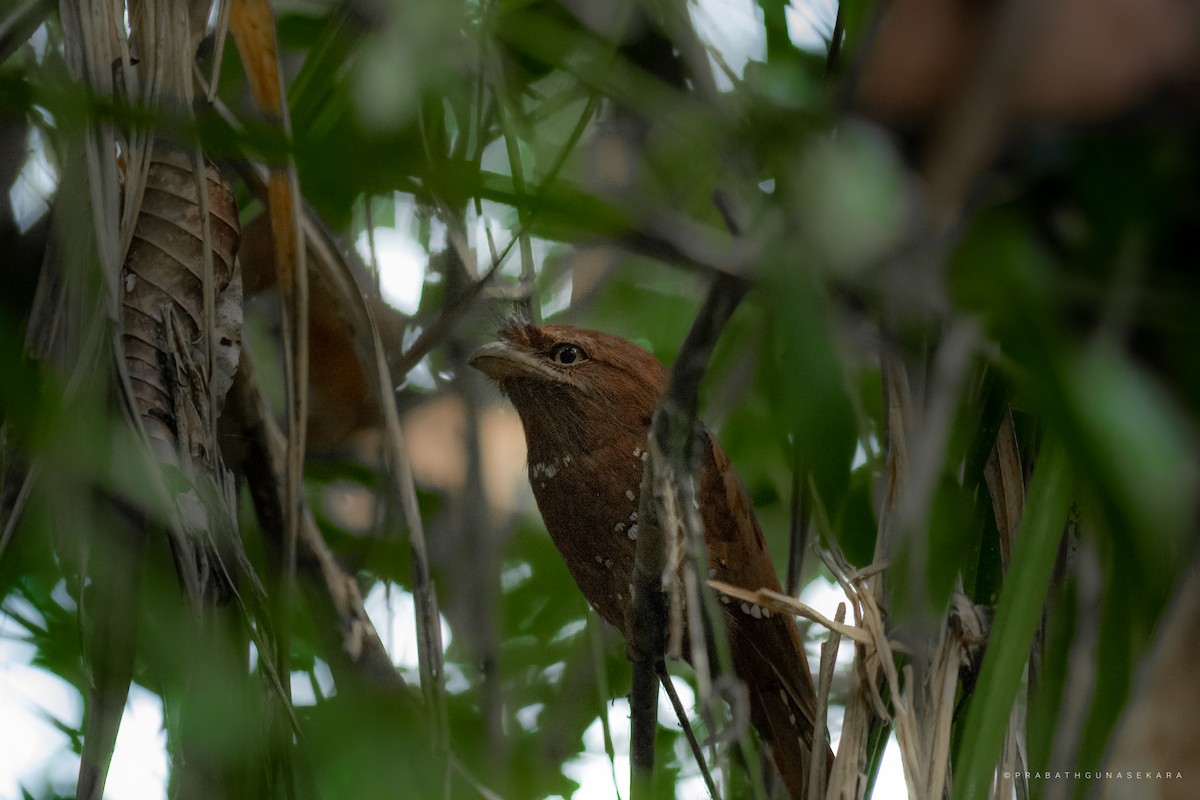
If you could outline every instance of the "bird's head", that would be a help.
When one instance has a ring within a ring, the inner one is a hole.
[[[621,436],[630,436],[644,440],[654,410],[666,386],[667,374],[660,362],[649,352],[627,340],[603,332],[559,325],[538,326],[515,324],[501,329],[498,341],[484,345],[471,356],[469,363],[492,378],[515,406],[522,419],[532,460],[537,452],[585,452]]]

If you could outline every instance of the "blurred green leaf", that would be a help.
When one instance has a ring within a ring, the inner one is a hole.
[[[776,412],[776,418],[788,427],[777,434],[790,430],[796,441],[797,468],[812,481],[816,496],[826,509],[838,510],[849,483],[850,466],[858,439],[858,428],[839,358],[835,350],[824,294],[804,265],[781,259],[772,264],[761,291],[754,298],[765,307],[771,322],[771,339],[757,378]]]

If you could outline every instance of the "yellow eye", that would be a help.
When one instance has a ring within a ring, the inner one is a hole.
[[[586,352],[577,345],[569,343],[564,343],[555,346],[550,353],[550,357],[556,364],[563,365],[571,365],[579,363],[588,359]]]

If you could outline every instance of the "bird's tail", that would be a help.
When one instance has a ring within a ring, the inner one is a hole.
[[[807,799],[814,740],[815,694],[806,664],[796,636],[794,658],[772,658],[767,654],[773,650],[778,657],[778,648],[764,647],[760,637],[732,636],[731,640],[735,670],[748,687],[749,693],[751,722],[767,748],[792,800]],[[826,735],[823,729],[816,739],[825,750],[823,786],[827,784],[833,758]],[[779,634],[791,640],[788,631],[771,630],[765,638],[770,639]],[[779,618],[770,620],[780,628],[792,624],[790,620]],[[778,627],[768,624],[767,629]]]

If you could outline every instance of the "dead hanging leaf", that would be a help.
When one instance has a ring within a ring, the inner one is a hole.
[[[256,104],[262,111],[277,117],[282,116],[284,109],[277,53],[274,17],[268,0],[232,0],[229,25],[234,37],[245,68],[250,88]]]
[[[124,355],[139,414],[161,461],[180,464],[179,453],[187,454],[210,468],[214,461],[213,443],[207,432],[211,398],[206,370],[197,367],[207,363],[204,288],[204,232],[192,155],[162,141],[155,144],[147,177],[142,207],[121,277]],[[213,334],[218,374],[210,377],[217,386],[229,386],[236,363],[236,348],[240,338],[240,301],[221,295],[231,288],[240,294],[240,281],[235,281],[235,257],[240,229],[233,191],[214,166],[208,166],[206,180],[213,272],[213,290],[223,322]]]

